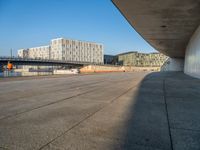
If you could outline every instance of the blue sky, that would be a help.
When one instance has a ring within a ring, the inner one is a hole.
[[[61,37],[80,40],[103,43],[105,54],[116,54],[127,51],[136,50],[142,52],[153,52],[154,50],[148,43],[144,41],[132,27],[127,22],[110,0],[0,0],[0,56],[10,55],[10,49],[12,48],[15,55],[18,49],[45,45],[49,44],[51,39]]]

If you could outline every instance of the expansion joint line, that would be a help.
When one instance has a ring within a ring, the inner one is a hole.
[[[165,105],[166,116],[167,118],[168,129],[170,140],[171,150],[173,150],[173,142],[172,137],[170,124],[169,119],[168,109],[166,97],[166,93],[165,82],[166,82],[164,78],[163,81],[163,94]]]
[[[29,110],[27,110],[17,113],[13,115],[8,115],[1,118],[0,119],[1,120],[2,120],[16,116],[22,115],[22,114],[30,112],[38,109],[52,105],[58,103],[71,99],[75,97],[77,97],[85,94],[90,93],[96,90],[90,90],[88,91],[74,95],[69,97],[65,98],[52,102],[42,105],[35,107]]]
[[[76,123],[67,130],[62,133],[53,139],[51,140],[47,143],[39,148],[38,150],[41,150],[47,146],[55,141],[59,138],[66,134],[73,129],[78,126],[85,121],[93,116],[97,113],[99,112],[112,103],[127,93],[131,90],[138,86],[138,84],[137,84],[133,86],[127,89],[127,90],[116,97],[110,100],[110,102],[106,105],[101,107],[89,115],[84,118],[78,122]]]

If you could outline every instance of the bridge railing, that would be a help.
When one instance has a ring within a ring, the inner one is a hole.
[[[0,60],[11,61],[11,62],[14,61],[27,61],[38,62],[42,62],[46,63],[44,62],[59,63],[64,63],[79,64],[101,64],[99,63],[92,62],[76,61],[61,60],[49,59],[33,58],[26,58],[16,57],[0,56]]]

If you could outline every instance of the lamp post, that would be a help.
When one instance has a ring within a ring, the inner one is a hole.
[[[11,47],[10,52],[11,60],[13,56],[12,52],[12,48]]]

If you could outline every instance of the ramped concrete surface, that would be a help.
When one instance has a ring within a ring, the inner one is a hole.
[[[53,78],[51,77],[23,79],[19,79],[8,81],[4,82],[0,81],[0,149],[21,150],[37,150],[42,149],[47,150],[51,149],[61,150],[70,149],[93,150],[91,149],[106,150],[114,150],[118,149],[131,150],[200,150],[200,80],[187,76],[180,72],[169,73],[156,73],[138,72],[136,73],[111,73],[95,75],[75,76],[64,76]]]

